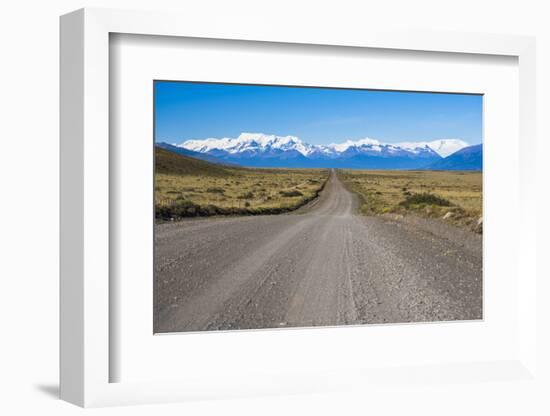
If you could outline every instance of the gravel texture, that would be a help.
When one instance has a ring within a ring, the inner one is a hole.
[[[473,320],[482,318],[482,247],[481,236],[435,221],[403,217],[364,217],[356,214],[357,202],[355,196],[345,189],[333,171],[323,192],[317,200],[293,214],[266,216],[199,219],[157,225],[155,241],[155,332],[326,326],[353,324],[416,322],[451,320]]]

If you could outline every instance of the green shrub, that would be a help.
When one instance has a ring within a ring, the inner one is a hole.
[[[409,207],[413,205],[428,205],[447,206],[451,206],[451,202],[445,199],[433,194],[429,193],[422,193],[418,194],[414,194],[407,196],[405,200],[398,204],[405,207]]]
[[[285,197],[292,197],[303,196],[303,193],[297,190],[291,190],[287,191],[280,191],[279,194]]]

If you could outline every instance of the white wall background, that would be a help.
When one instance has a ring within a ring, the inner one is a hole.
[[[541,197],[537,209],[541,218],[539,227],[541,254],[550,251],[548,240],[549,175],[545,161],[550,153],[550,32],[548,2],[532,0],[463,0],[459,1],[427,0],[402,0],[264,1],[233,0],[229,1],[111,0],[73,0],[14,0],[3,2],[0,14],[0,83],[0,172],[2,197],[0,207],[0,318],[1,325],[0,358],[0,412],[7,415],[40,413],[66,415],[82,411],[56,399],[58,376],[58,202],[58,16],[83,6],[165,10],[176,10],[194,14],[208,26],[211,15],[222,15],[229,19],[237,14],[246,15],[255,22],[274,20],[280,22],[281,30],[288,25],[300,25],[307,31],[308,25],[322,25],[330,32],[347,25],[366,26],[376,25],[427,28],[442,30],[536,35],[538,40],[538,76],[539,186]],[[421,386],[396,395],[390,389],[383,395],[337,393],[326,395],[207,402],[94,410],[98,414],[209,414],[360,414],[371,412],[386,414],[482,414],[548,414],[550,405],[542,397],[543,392],[532,390],[528,384],[520,388],[501,383],[482,387],[464,384],[437,386],[438,394],[426,396]],[[541,312],[546,317],[539,327],[548,324],[550,285],[544,281],[539,287]],[[539,272],[550,279],[550,271],[540,255]],[[546,351],[550,351],[549,333],[541,331]],[[542,364],[548,366],[548,359],[542,355]],[[545,401],[545,408],[536,406]]]

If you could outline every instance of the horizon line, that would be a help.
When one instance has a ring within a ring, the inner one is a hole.
[[[292,134],[283,134],[269,133],[245,131],[241,131],[237,136],[233,136],[226,135],[215,137],[217,136],[212,136],[200,138],[194,137],[192,138],[178,139],[180,141],[169,141],[172,139],[163,138],[159,140],[156,136],[153,141],[164,143],[182,145],[184,142],[191,141],[221,140],[226,139],[235,140],[244,134],[270,136],[285,138],[291,137],[299,140],[303,143],[319,146],[328,146],[340,144],[347,142],[358,142],[364,140],[372,140],[384,145],[386,144],[419,143],[448,140],[459,140],[471,145],[483,144],[483,138],[470,140],[459,137],[440,137],[428,139],[428,138],[419,140],[409,139],[394,139],[391,141],[384,140],[371,136],[363,136],[356,138],[351,138],[341,139],[341,141],[333,141],[327,144],[314,142],[322,140],[316,140],[302,139],[300,136]]]

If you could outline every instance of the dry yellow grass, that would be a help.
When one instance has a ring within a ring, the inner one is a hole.
[[[274,214],[294,209],[306,203],[318,195],[328,176],[328,171],[323,169],[253,169],[224,166],[177,154],[157,148],[155,163],[155,205],[157,218],[164,219],[193,216]]]
[[[478,220],[482,215],[482,172],[442,171],[378,171],[344,170],[339,173],[341,178],[349,189],[361,196],[362,200],[362,213],[370,214],[398,213],[402,214],[413,212],[419,215],[431,217],[443,217],[448,213],[446,220],[458,225],[476,228]]]
[[[171,205],[176,201],[184,199],[201,206],[213,205],[223,208],[250,208],[251,210],[271,208],[291,208],[297,206],[304,200],[313,197],[326,180],[327,172],[323,170],[307,169],[237,169],[227,168],[229,175],[220,177],[214,176],[155,174],[155,201],[158,206]]]

